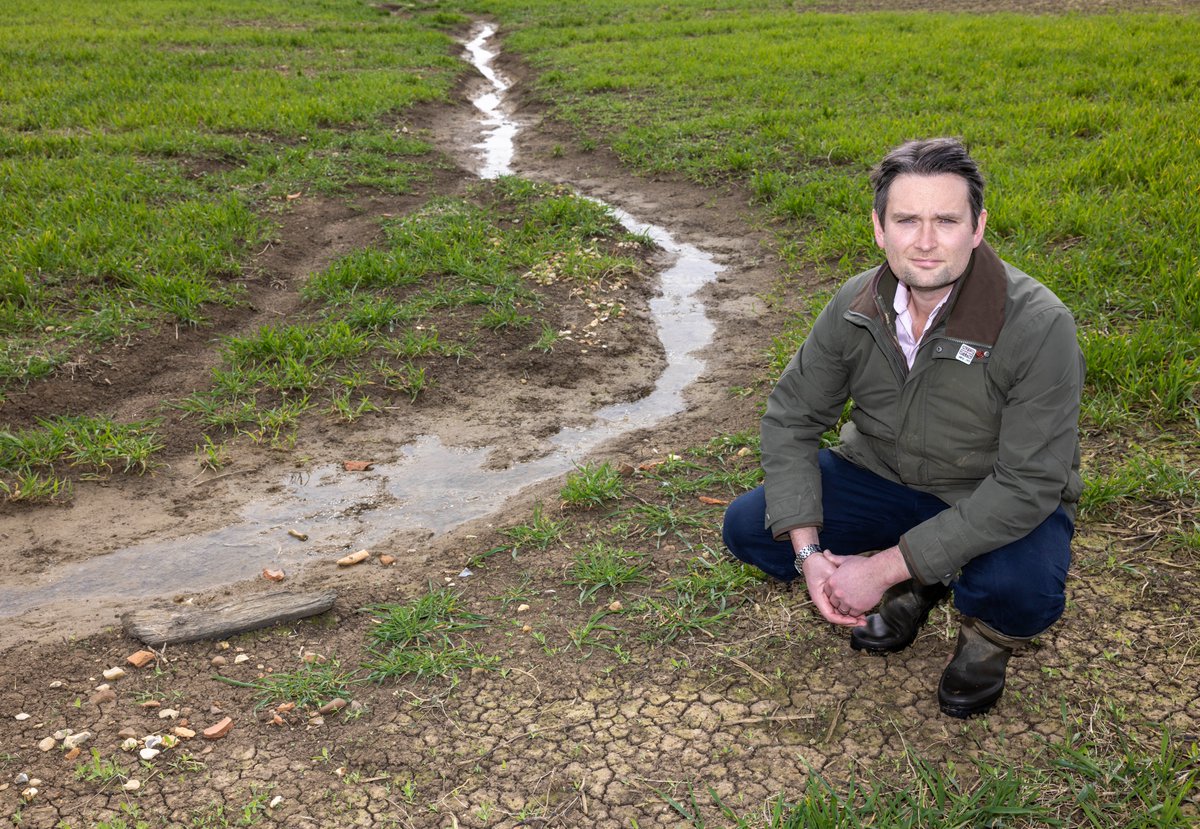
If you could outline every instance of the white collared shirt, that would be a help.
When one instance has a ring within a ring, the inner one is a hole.
[[[938,313],[949,297],[949,291],[930,313],[920,339],[914,338],[912,332],[912,318],[909,309],[909,290],[905,284],[898,282],[894,302],[894,309],[896,313],[895,327],[898,341],[910,370],[913,366],[917,351],[921,341],[929,328],[929,323],[935,319]]]

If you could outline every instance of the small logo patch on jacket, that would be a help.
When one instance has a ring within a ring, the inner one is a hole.
[[[965,364],[970,365],[977,356],[977,352],[974,346],[964,343],[960,347],[956,355],[957,360]]]

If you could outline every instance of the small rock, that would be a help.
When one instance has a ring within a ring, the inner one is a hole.
[[[30,714],[22,712],[15,715],[15,720],[23,722],[31,718]]]
[[[529,633],[533,631],[532,625],[526,624],[521,627],[522,633]]]
[[[296,708],[296,703],[291,701],[280,704],[277,708],[277,712],[282,713],[288,713]]]
[[[140,758],[147,761],[152,760],[162,752],[158,749],[154,748],[144,748],[139,751]]]
[[[38,742],[38,748],[43,752],[48,752],[57,746],[58,742],[54,737],[49,736]]]
[[[619,476],[627,478],[633,476],[636,470],[634,466],[626,461],[617,466],[616,470]]]
[[[301,541],[307,541],[309,536],[305,533],[301,531],[294,529],[290,529],[287,531],[288,535]]]
[[[141,782],[135,778],[131,778],[124,783],[122,787],[125,791],[132,792],[138,791],[141,787]]]
[[[63,747],[69,751],[85,743],[94,735],[89,731],[84,731],[76,734],[72,734],[63,738]]]
[[[196,732],[188,727],[178,726],[173,729],[173,733],[182,739],[189,740],[195,737]]]
[[[113,667],[106,670],[102,673],[105,679],[111,681],[123,678],[126,674],[126,671],[120,667]]]
[[[241,664],[246,662],[250,660],[250,656],[246,654],[239,654],[235,657],[234,662],[236,664]]]
[[[335,698],[319,708],[317,713],[324,714],[329,714],[334,713],[344,708],[348,704],[347,700],[340,698]]]
[[[32,801],[37,795],[39,790],[35,787],[29,787],[22,791],[21,796],[27,802]]]
[[[107,683],[102,683],[94,687],[94,691],[103,691],[108,690],[112,687]]]
[[[81,748],[75,747],[65,753],[63,757],[64,762],[70,763],[77,759],[81,753]]]
[[[162,704],[160,701],[154,700],[146,700],[142,702],[141,701],[140,706],[146,709],[153,709],[160,708]]]
[[[233,726],[233,720],[229,717],[225,717],[217,723],[203,730],[204,739],[215,740],[223,738],[229,733]]]
[[[359,714],[363,713],[367,710],[365,706],[360,702],[355,700],[350,702],[350,710]]]
[[[215,667],[222,667],[227,665],[228,661],[225,656],[218,655],[211,658],[211,665]]]
[[[286,576],[283,570],[264,568],[262,572],[263,578],[272,581],[278,582],[284,580]]]
[[[319,715],[312,717],[309,721],[309,725],[315,727],[324,725],[324,717]]]
[[[48,687],[52,689],[57,689],[63,687],[63,682],[58,680],[50,682]]]
[[[121,750],[128,752],[132,752],[138,749],[138,742],[136,738],[129,737],[129,738],[124,739],[120,745]]]
[[[737,457],[746,457],[752,454],[753,450],[748,447],[742,447],[735,453]]]
[[[156,748],[163,743],[162,737],[158,735],[148,735],[142,740],[146,748]]]
[[[277,795],[268,803],[268,808],[274,809],[283,802],[284,797]]]
[[[137,733],[132,727],[127,727],[121,729],[116,736],[126,739],[136,739]]]
[[[140,650],[126,657],[126,662],[135,668],[140,669],[151,663],[156,659],[156,655],[153,651],[145,650]]]
[[[518,606],[517,611],[519,613],[527,612],[530,608],[530,605],[522,603]]]
[[[179,743],[179,738],[173,734],[167,734],[162,737],[161,745],[163,749],[168,749],[173,748]]]
[[[369,461],[355,460],[348,460],[343,463],[343,466],[346,471],[368,471],[373,467],[373,462]]]
[[[474,575],[472,571],[468,568],[464,568],[458,575],[459,578],[468,578]]]
[[[218,650],[227,650],[230,648],[230,644],[226,641],[218,642],[216,646]]]
[[[337,560],[337,566],[346,567],[358,564],[368,559],[371,555],[368,550],[361,550],[343,557]]]
[[[381,565],[386,566],[391,566],[397,561],[396,557],[388,554],[384,554],[379,556],[379,561]]]
[[[14,778],[14,784],[19,785],[23,785],[29,782],[29,777],[27,773],[21,772],[16,774]]]
[[[302,661],[306,663],[322,664],[326,662],[326,657],[318,653],[312,652],[308,652],[302,657]]]
[[[271,722],[273,725],[280,726],[284,725],[285,723],[284,719],[277,713],[271,717]]]
[[[175,719],[179,716],[179,712],[177,710],[169,708],[164,708],[158,711],[158,719]]]
[[[96,705],[115,701],[117,697],[116,692],[110,688],[105,688],[92,694],[89,701],[93,704]]]
[[[61,741],[73,733],[71,729],[61,729],[56,731],[53,735],[55,739]]]
[[[609,604],[608,609],[611,612],[620,612],[623,608],[622,604],[619,600],[615,600]]]

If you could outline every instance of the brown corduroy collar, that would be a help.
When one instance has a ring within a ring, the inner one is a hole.
[[[989,346],[994,345],[1004,324],[1007,292],[1007,279],[1003,262],[985,241],[974,250],[966,272],[956,282],[949,299],[938,316],[946,319],[945,335],[951,338]],[[851,302],[848,309],[874,319],[881,318],[876,298],[881,295],[888,300],[894,298],[897,280],[886,261]]]

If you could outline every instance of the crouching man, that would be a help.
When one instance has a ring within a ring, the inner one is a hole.
[[[955,654],[941,677],[938,696],[942,712],[958,718],[987,712],[1001,697],[1011,652],[1052,625],[1063,614],[1075,505],[1080,494],[1078,420],[1084,366],[1071,313],[1048,288],[1000,259],[984,240],[983,177],[960,141],[943,138],[908,142],[889,153],[872,172],[874,233],[887,261],[850,279],[823,310],[771,393],[760,427],[765,485],[734,500],[725,515],[724,540],[733,555],[784,581],[803,576],[815,607],[830,623],[851,626],[851,647],[877,654],[901,651],[913,642],[932,609],[949,593],[962,617]],[[820,436],[836,424],[848,399],[853,404],[835,449],[821,449]]]

